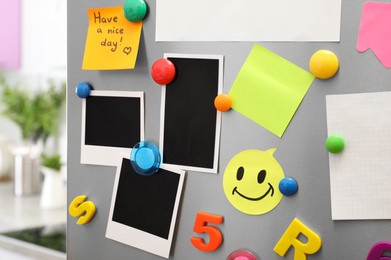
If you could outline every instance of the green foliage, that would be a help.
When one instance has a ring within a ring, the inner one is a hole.
[[[0,77],[0,91],[1,89],[0,101],[4,106],[3,115],[15,122],[21,129],[23,139],[30,139],[35,142],[41,138],[45,141],[49,135],[55,135],[57,132],[59,111],[65,99],[66,88],[64,82],[57,86],[54,81],[49,81],[49,89],[45,91],[40,90],[35,93],[31,93],[27,87],[22,88],[18,86],[10,86],[5,82],[4,78]]]
[[[58,154],[52,156],[48,156],[44,154],[42,154],[42,166],[59,171],[60,171],[62,166],[61,159],[60,155]]]

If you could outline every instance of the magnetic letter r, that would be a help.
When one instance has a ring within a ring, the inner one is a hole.
[[[295,218],[287,229],[274,248],[274,250],[279,256],[284,256],[290,247],[293,246],[294,248],[294,260],[307,260],[307,254],[313,254],[317,252],[321,248],[322,242],[320,236],[314,232],[299,220]],[[298,235],[302,234],[307,237],[308,240],[307,243],[304,243],[298,239]]]

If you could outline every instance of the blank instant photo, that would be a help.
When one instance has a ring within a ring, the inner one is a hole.
[[[111,202],[108,223],[105,237],[163,257],[169,258],[170,251],[181,195],[184,180],[185,172],[181,170],[162,166],[157,173],[151,176],[146,176],[138,174],[134,171],[128,158],[123,156],[118,163]]]
[[[91,91],[90,96],[83,99],[82,110],[82,129],[81,152],[81,164],[88,164],[112,166],[116,166],[121,153],[130,153],[132,147],[140,141],[144,141],[144,99],[143,92],[117,91]]]
[[[214,173],[217,173],[221,122],[221,113],[214,107],[214,100],[218,94],[222,93],[223,79],[223,55],[195,55],[173,54],[165,54],[164,57],[171,61],[174,65],[176,70],[176,75],[173,81],[169,85],[162,86],[160,140],[160,149],[162,156],[162,165],[175,166],[185,170]]]

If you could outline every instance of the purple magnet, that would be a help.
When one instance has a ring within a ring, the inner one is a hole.
[[[382,256],[382,254],[386,251],[391,251],[391,242],[387,241],[380,241],[376,243],[375,243],[368,253],[366,260],[390,260],[391,258]]]

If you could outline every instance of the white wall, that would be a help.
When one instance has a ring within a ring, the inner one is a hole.
[[[19,84],[27,86],[33,90],[39,88],[43,88],[47,87],[47,81],[49,78],[66,80],[66,0],[21,0],[22,9],[21,22],[21,69],[10,71],[0,71],[5,77],[7,82],[11,84]],[[0,138],[5,138],[14,143],[21,140],[21,134],[19,128],[12,122],[0,115]],[[50,141],[53,143],[59,143],[58,151],[66,158],[65,108],[64,107],[62,118],[59,141]]]

